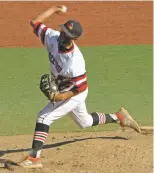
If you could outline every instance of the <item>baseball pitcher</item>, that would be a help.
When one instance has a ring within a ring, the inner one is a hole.
[[[123,127],[129,127],[140,133],[140,129],[138,125],[129,114],[123,107],[115,113],[102,113],[98,112],[88,113],[86,107],[85,101],[88,94],[88,90],[87,73],[83,56],[75,42],[83,33],[83,29],[81,25],[78,21],[74,20],[70,20],[63,24],[59,25],[60,29],[60,32],[47,27],[44,23],[47,19],[55,13],[62,13],[61,14],[66,12],[66,6],[54,6],[50,8],[39,14],[33,19],[31,21],[31,25],[36,35],[40,40],[45,47],[47,51],[51,69],[51,73],[42,75],[40,81],[40,89],[43,94],[49,99],[49,103],[38,113],[34,135],[32,145],[32,149],[20,164],[22,167],[29,168],[39,168],[43,166],[40,159],[41,150],[47,138],[50,126],[53,122],[67,114],[72,118],[77,125],[82,128],[85,128],[97,125],[111,123],[119,123]]]

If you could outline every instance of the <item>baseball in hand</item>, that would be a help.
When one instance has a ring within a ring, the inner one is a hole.
[[[61,12],[66,13],[67,11],[67,7],[63,5],[61,7]]]

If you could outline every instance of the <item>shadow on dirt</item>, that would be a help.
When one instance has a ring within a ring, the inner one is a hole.
[[[1,163],[0,168],[1,169],[7,169],[11,171],[14,171],[15,166],[16,167],[17,167],[21,166],[17,163],[10,160],[4,159],[0,159],[0,165]],[[3,164],[3,165],[2,166],[2,164]]]
[[[60,142],[53,144],[47,144],[43,146],[43,149],[47,149],[54,148],[65,145],[72,143],[77,142],[88,140],[99,139],[114,140],[128,140],[128,138],[116,136],[114,137],[94,137],[82,138],[69,140],[61,142]],[[5,150],[1,150],[0,153],[0,157],[1,157],[6,154],[13,153],[22,152],[26,152],[30,150],[30,148],[23,149],[21,148],[22,149],[17,149]]]

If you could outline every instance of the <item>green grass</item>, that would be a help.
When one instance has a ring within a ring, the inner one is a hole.
[[[136,120],[142,125],[152,125],[152,112],[153,108],[152,101],[153,90],[152,86],[153,82],[152,73],[152,45],[138,45],[134,46],[111,46],[85,47],[81,48],[85,58],[87,67],[89,88],[89,94],[87,100],[87,107],[89,112],[96,111],[101,111],[106,113],[115,112],[122,105],[127,108]],[[47,101],[43,95],[39,90],[39,79],[42,74],[49,72],[49,64],[46,50],[37,48],[5,48],[0,50],[1,57],[0,70],[0,77],[1,81],[0,90],[0,135],[5,135],[32,134],[34,129],[37,113],[46,105]],[[51,130],[56,132],[73,131],[82,131],[72,121],[69,117],[65,116],[65,117],[57,121],[52,125]],[[85,129],[87,131],[112,130],[120,127],[116,125],[106,125],[102,126]]]

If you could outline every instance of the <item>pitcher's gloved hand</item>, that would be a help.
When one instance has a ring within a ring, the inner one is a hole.
[[[42,92],[48,99],[53,101],[56,93],[58,92],[58,88],[55,82],[55,77],[51,74],[45,74],[41,76],[40,83],[40,89]]]

